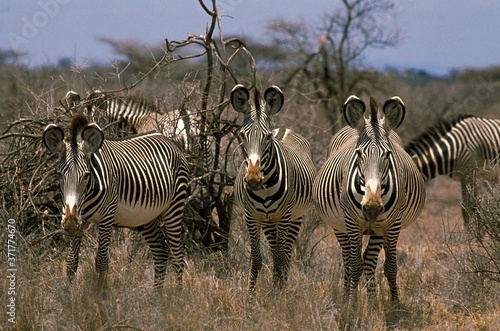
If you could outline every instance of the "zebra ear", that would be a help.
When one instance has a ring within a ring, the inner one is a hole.
[[[355,95],[351,95],[343,105],[343,112],[344,118],[349,126],[357,129],[361,119],[363,119],[366,108],[364,102]]]
[[[233,89],[230,96],[231,103],[234,109],[239,112],[241,113],[245,113],[248,111],[249,107],[248,101],[249,101],[250,96],[249,92],[247,88],[240,84],[237,84]]]
[[[390,129],[394,129],[399,127],[403,121],[405,116],[406,110],[405,106],[402,100],[399,97],[395,96],[385,102],[383,106],[383,111],[385,115],[385,120]]]
[[[281,109],[284,103],[284,97],[283,93],[280,88],[276,86],[272,86],[265,91],[264,95],[264,99],[266,102],[268,106],[267,112],[270,116],[271,115],[278,113]]]
[[[54,124],[49,124],[45,129],[42,136],[43,143],[48,150],[53,153],[64,153],[66,150],[66,146],[63,140],[64,138],[64,132],[61,128]]]
[[[104,141],[104,134],[97,124],[93,123],[86,126],[82,129],[81,135],[83,142],[83,150],[85,154],[89,155],[94,153],[98,151],[101,147]]]

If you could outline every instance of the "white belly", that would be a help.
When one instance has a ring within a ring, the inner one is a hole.
[[[149,223],[152,220],[160,215],[166,208],[165,206],[161,206],[155,209],[137,206],[134,207],[127,205],[119,203],[115,214],[115,218],[114,225],[118,226],[127,227],[135,227]]]

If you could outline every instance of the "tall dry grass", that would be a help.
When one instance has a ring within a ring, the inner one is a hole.
[[[239,212],[232,225],[228,253],[202,254],[190,256],[182,285],[176,285],[174,271],[169,272],[163,289],[158,293],[153,290],[153,269],[146,245],[140,242],[136,251],[128,249],[135,244],[127,230],[115,230],[111,253],[111,268],[109,273],[107,291],[97,294],[94,266],[95,242],[86,239],[81,255],[80,267],[74,282],[68,283],[64,274],[64,253],[55,248],[41,254],[36,247],[18,237],[17,319],[14,326],[2,318],[0,329],[37,330],[338,330],[339,313],[344,306],[341,298],[342,280],[342,266],[340,250],[330,229],[317,222],[313,213],[307,217],[295,253],[288,286],[281,292],[272,291],[271,263],[268,248],[264,243],[264,266],[259,277],[255,296],[248,293],[249,248],[247,234]],[[428,186],[428,204],[417,223],[402,232],[398,248],[399,273],[398,280],[401,291],[402,306],[397,309],[390,308],[388,287],[379,263],[377,274],[378,297],[372,310],[367,310],[364,290],[359,290],[359,312],[351,317],[350,326],[353,330],[495,330],[500,328],[500,285],[473,273],[463,273],[463,264],[469,253],[461,218],[459,188],[453,181],[439,178]],[[6,291],[0,291],[0,302],[6,303]],[[1,287],[6,287],[7,283],[4,276]]]

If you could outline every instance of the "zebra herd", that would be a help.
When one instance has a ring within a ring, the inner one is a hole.
[[[500,120],[463,116],[434,126],[405,146],[395,131],[405,119],[406,107],[399,97],[390,98],[381,106],[371,97],[368,106],[356,96],[349,97],[342,108],[347,125],[330,140],[327,159],[318,172],[312,160],[311,149],[307,140],[289,129],[273,129],[270,119],[280,111],[284,103],[284,93],[276,86],[269,87],[262,96],[256,88],[252,102],[250,90],[241,85],[236,85],[229,96],[233,109],[245,115],[240,130],[243,143],[244,160],[234,182],[235,200],[243,207],[251,248],[250,290],[254,291],[258,274],[262,266],[260,240],[262,231],[269,244],[273,262],[273,285],[280,289],[286,282],[293,249],[300,230],[303,216],[314,206],[324,222],[332,227],[341,248],[344,266],[344,292],[347,300],[353,299],[362,274],[366,277],[369,302],[373,302],[375,295],[374,273],[380,250],[384,247],[385,257],[384,272],[390,286],[392,302],[398,303],[396,247],[400,231],[416,220],[425,204],[425,182],[439,175],[448,175],[462,183],[464,223],[469,224],[469,209],[476,191],[475,178],[488,172],[495,181],[500,177]],[[169,258],[181,280],[185,261],[181,242],[184,205],[188,196],[190,171],[184,150],[189,148],[189,131],[196,128],[190,122],[191,114],[176,112],[161,114],[153,103],[138,97],[114,98],[98,91],[93,94],[101,103],[84,104],[77,93],[71,91],[65,96],[68,106],[81,109],[73,115],[67,139],[61,127],[51,124],[44,131],[42,140],[48,151],[59,154],[56,170],[60,177],[64,211],[62,225],[71,237],[70,249],[67,259],[67,276],[72,279],[78,267],[78,253],[83,231],[93,222],[98,226],[99,236],[95,264],[100,277],[108,270],[108,250],[112,226],[136,228],[149,245],[154,262],[156,288],[161,286]],[[89,121],[96,108],[105,111],[111,120],[126,121],[139,135],[122,139],[107,139],[98,125]],[[369,235],[366,251],[361,251],[362,238]],[[154,128],[158,133],[144,133]]]

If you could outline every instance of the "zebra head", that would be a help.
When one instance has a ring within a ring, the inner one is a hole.
[[[263,171],[270,156],[270,149],[273,137],[269,116],[278,113],[281,109],[284,102],[284,97],[282,92],[277,86],[273,86],[267,89],[264,94],[264,100],[262,100],[257,89],[255,92],[255,100],[253,105],[249,102],[250,96],[248,89],[240,84],[234,87],[231,93],[231,102],[234,109],[239,112],[245,115],[241,129],[243,135],[244,145],[244,151],[246,155],[246,165],[247,169],[244,178],[245,183],[248,188],[252,190],[259,190],[262,186],[264,178]]]
[[[395,186],[396,181],[394,164],[393,145],[390,137],[391,130],[398,127],[404,119],[405,113],[405,107],[400,97],[394,97],[386,101],[381,110],[374,99],[370,97],[370,111],[366,112],[365,103],[356,96],[350,96],[343,107],[344,118],[349,125],[358,131],[358,138],[349,167],[348,190],[350,195],[361,210],[364,217],[367,221],[377,221],[387,207],[387,203],[394,200],[397,193]]]
[[[60,176],[61,191],[63,195],[64,211],[62,222],[63,229],[73,236],[78,234],[82,226],[81,216],[80,218],[82,203],[91,178],[91,173],[90,156],[100,148],[104,140],[104,134],[96,124],[89,124],[87,119],[84,115],[76,114],[72,119],[70,130],[71,134],[68,140],[64,140],[64,131],[56,125],[52,124],[48,125],[44,131],[42,138],[45,146],[50,152],[57,153],[60,157],[55,169]]]

